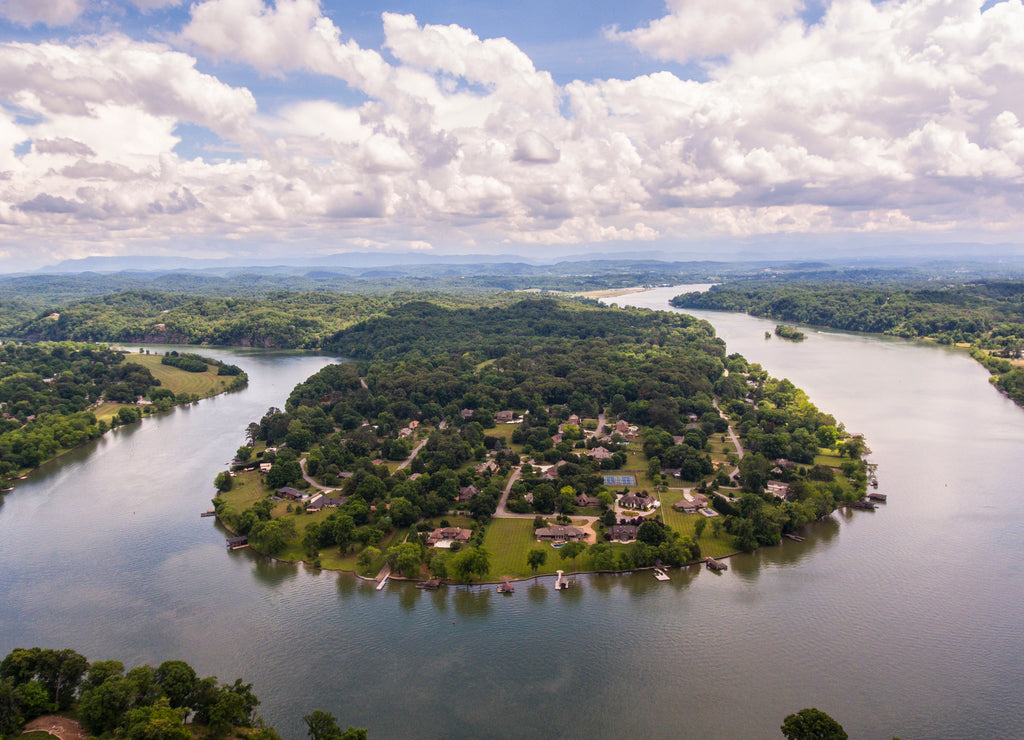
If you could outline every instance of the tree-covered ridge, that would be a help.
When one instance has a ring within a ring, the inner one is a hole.
[[[513,353],[519,349],[566,339],[602,341],[610,345],[627,344],[648,344],[656,346],[683,346],[713,355],[722,353],[724,345],[716,338],[710,324],[682,315],[636,309],[612,310],[596,304],[543,298],[532,298],[498,306],[470,307],[453,310],[426,300],[408,302],[385,316],[369,319],[339,332],[325,342],[325,347],[348,357],[369,358],[425,357],[439,352],[467,353],[482,359]]]
[[[992,382],[1019,404],[1024,405],[1024,370],[1019,363],[998,361],[998,357],[1019,361],[1024,347],[1024,280],[992,280],[940,288],[930,286],[897,288],[815,284],[805,285],[788,284],[767,286],[720,285],[704,293],[691,293],[675,297],[670,302],[674,307],[742,311],[757,316],[853,331],[880,333],[893,336],[928,339],[947,344],[971,344],[973,355],[993,373]]]
[[[126,291],[44,308],[31,319],[10,328],[11,337],[33,341],[104,341],[108,342],[196,344],[293,349],[320,349],[327,338],[346,327],[374,316],[385,314],[410,301],[421,300],[424,296],[400,293],[384,296],[340,294],[324,292],[274,292],[259,298],[209,297],[148,291]],[[444,306],[499,305],[513,301],[515,296],[509,294],[484,297],[458,296],[431,296],[434,302]]]
[[[134,740],[193,740],[196,736],[217,740],[240,736],[252,740],[281,740],[280,736],[260,718],[256,711],[260,703],[250,685],[237,678],[232,684],[221,683],[213,676],[203,678],[185,661],[168,660],[155,667],[144,665],[127,670],[117,659],[91,662],[72,649],[55,650],[36,647],[15,649],[0,661],[0,738],[18,736],[27,722],[52,712],[76,718],[92,737]],[[343,734],[332,715],[317,710],[304,717],[313,740],[366,740],[366,731],[350,728]]]
[[[338,335],[339,346],[352,355],[367,356],[377,341],[384,350],[375,358],[327,366],[292,390],[284,411],[274,408],[247,428],[248,445],[240,449],[237,470],[265,465],[265,479],[244,479],[246,509],[217,498],[218,515],[262,552],[318,559],[321,552],[337,546],[343,561],[351,547],[359,547],[360,566],[368,568],[381,555],[375,547],[415,525],[419,535],[384,552],[407,574],[416,574],[426,561],[434,574],[447,573],[464,559],[487,572],[486,559],[448,558],[425,546],[430,521],[465,511],[478,523],[469,547],[477,549],[506,485],[509,512],[568,518],[580,507],[602,506],[602,528],[616,524],[606,472],[641,465],[656,488],[665,489],[673,472],[714,498],[721,515],[713,528],[743,550],[778,541],[781,536],[863,495],[866,482],[862,443],[854,443],[831,416],[821,413],[790,382],[775,380],[737,355],[729,356],[709,325],[684,316],[637,310],[598,309],[531,298],[503,309],[443,309],[426,303],[405,305],[390,317],[371,320]],[[609,570],[688,562],[698,556],[700,546],[656,517],[640,542],[613,550],[600,541],[587,557],[595,569]],[[345,495],[314,521],[300,517],[303,509],[267,497],[283,486],[307,487],[310,479]],[[748,455],[732,461],[733,475],[711,460],[712,448],[721,464],[730,417],[739,429]],[[815,465],[821,446],[849,456],[841,466]],[[765,491],[769,478],[792,485],[793,497],[782,499]],[[215,483],[225,494],[235,486],[227,471]]]

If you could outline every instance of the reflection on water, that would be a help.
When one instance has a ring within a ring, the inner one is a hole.
[[[698,567],[669,571],[671,581],[658,583],[651,574],[581,576],[566,592],[555,593],[551,576],[520,582],[512,596],[497,595],[493,586],[422,591],[395,581],[382,590],[350,575],[315,571],[224,548],[224,533],[198,513],[209,508],[213,477],[242,441],[245,426],[329,360],[310,356],[210,350],[249,372],[250,388],[119,431],[50,463],[6,496],[0,515],[0,652],[21,646],[71,647],[93,658],[115,658],[129,665],[181,657],[203,674],[251,681],[263,702],[260,712],[289,740],[305,737],[301,715],[318,708],[333,712],[344,725],[367,726],[373,738],[588,736],[749,738],[776,737],[783,716],[804,706],[818,706],[837,718],[852,737],[1024,737],[1024,690],[1018,680],[1024,632],[1024,572],[1018,556],[1024,533],[1019,481],[1024,478],[1024,414],[989,387],[984,370],[962,354],[942,348],[838,333],[814,334],[800,345],[762,340],[774,324],[739,315],[704,313],[730,347],[804,388],[819,407],[868,437],[890,504],[876,512],[839,512],[801,532],[808,538],[733,558],[724,575]],[[662,308],[672,290],[633,295],[628,299]],[[982,548],[984,559],[963,558]]]

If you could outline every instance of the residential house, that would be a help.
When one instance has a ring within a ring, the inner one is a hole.
[[[617,524],[610,527],[608,531],[611,541],[620,542],[630,542],[636,540],[638,528],[636,525],[624,524]]]
[[[460,503],[464,503],[469,501],[481,491],[474,486],[471,485],[461,488],[457,497],[457,501]]]
[[[575,500],[576,505],[582,508],[589,507],[597,507],[601,506],[601,502],[599,498],[595,496],[591,496],[584,493],[580,493]]]
[[[773,480],[769,480],[766,484],[766,491],[776,497],[781,499],[785,499],[789,490],[789,483]]]
[[[280,498],[295,501],[305,501],[309,496],[304,492],[291,487],[282,487],[276,491],[276,495]]]
[[[468,529],[457,527],[446,527],[432,530],[428,535],[426,545],[443,549],[449,549],[453,543],[465,544],[469,542],[472,535],[472,531]]]
[[[697,513],[703,506],[695,501],[690,501],[685,499],[673,504],[673,509],[685,513]]]
[[[325,508],[336,508],[342,505],[347,501],[347,497],[334,497],[320,496],[311,500],[306,506],[306,513],[315,513]]]
[[[612,458],[614,453],[613,453],[603,446],[593,448],[588,454],[588,457],[595,460],[603,460]]]
[[[489,473],[493,474],[499,470],[499,467],[496,462],[492,460],[488,460],[474,467],[474,469],[477,474],[482,475]]]
[[[655,508],[657,501],[653,496],[645,496],[641,494],[628,493],[619,497],[618,501],[619,507],[632,509],[645,510]]]
[[[504,410],[497,412],[495,418],[495,423],[512,423],[515,419],[515,412],[511,410]]]
[[[553,525],[548,527],[539,528],[535,530],[535,536],[538,540],[545,541],[581,541],[586,539],[587,532],[581,528],[569,525]]]

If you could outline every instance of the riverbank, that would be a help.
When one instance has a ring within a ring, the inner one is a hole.
[[[70,418],[93,414],[85,424],[89,424],[78,444],[61,448],[32,466],[12,470],[5,476],[0,476],[0,496],[11,492],[13,483],[24,478],[41,466],[56,460],[103,436],[115,428],[136,423],[146,418],[225,393],[244,389],[248,383],[248,376],[239,369],[233,375],[218,375],[219,365],[209,365],[205,372],[191,372],[163,364],[163,355],[150,353],[135,353],[130,350],[122,350],[125,354],[124,363],[135,364],[145,368],[158,383],[150,392],[156,401],[140,398],[134,403],[101,400],[88,407],[82,412],[71,413]]]

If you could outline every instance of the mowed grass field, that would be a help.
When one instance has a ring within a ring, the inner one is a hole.
[[[168,389],[177,394],[185,393],[194,394],[200,397],[208,397],[222,391],[231,378],[227,376],[218,376],[216,368],[209,366],[207,371],[202,373],[191,373],[169,366],[161,364],[162,355],[150,354],[127,353],[125,362],[132,362],[140,365],[148,369],[156,379],[160,380],[162,388]]]
[[[695,540],[701,547],[702,555],[716,558],[737,552],[730,535],[724,534],[720,537],[715,537],[712,528],[712,519],[708,519],[701,537],[696,538],[695,525],[698,520],[705,518],[700,514],[688,514],[677,511],[672,508],[673,504],[683,499],[683,492],[678,489],[670,489],[659,496],[663,504],[659,509],[664,523],[671,529],[684,536],[688,536]]]
[[[537,570],[538,574],[554,574],[557,569],[571,570],[571,563],[568,568],[558,554],[558,550],[547,543],[540,543],[535,540],[532,518],[495,518],[491,520],[484,537],[484,547],[490,555],[490,571],[486,580],[498,580],[502,577],[526,578],[534,575],[526,560],[528,551],[535,548],[545,550],[547,554],[547,562]]]

